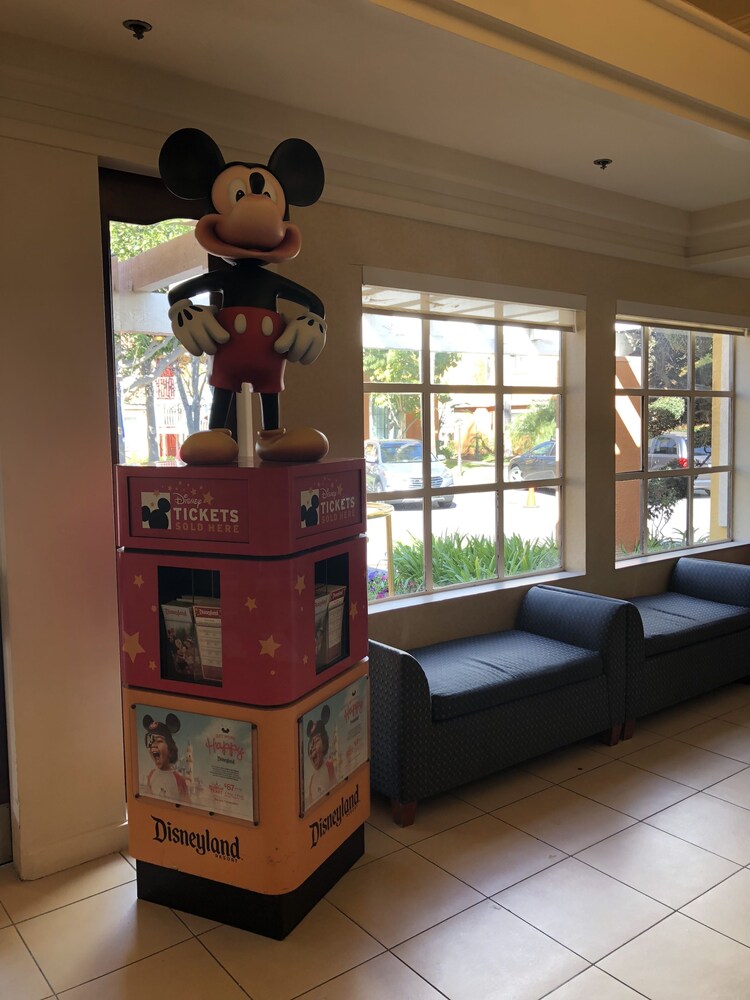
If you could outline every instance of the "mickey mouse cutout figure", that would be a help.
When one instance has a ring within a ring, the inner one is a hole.
[[[292,138],[279,143],[266,165],[238,162],[227,163],[212,137],[197,129],[180,129],[166,140],[159,156],[159,171],[168,190],[183,199],[209,198],[214,211],[200,218],[194,232],[201,247],[230,265],[183,281],[168,292],[169,314],[175,336],[192,355],[215,355],[210,381],[214,391],[208,430],[190,436],[181,447],[181,458],[188,464],[222,464],[236,460],[238,449],[226,427],[234,395],[248,382],[261,399],[262,427],[256,438],[256,455],[267,461],[317,461],[328,452],[328,440],[315,428],[298,428],[288,431],[280,426],[279,394],[284,388],[283,376],[286,360],[307,365],[317,358],[325,345],[326,331],[323,303],[314,293],[287,278],[267,270],[265,265],[293,260],[301,249],[301,232],[289,219],[289,205],[308,206],[318,201],[324,187],[324,170],[316,149],[302,139]],[[194,305],[191,297],[208,292],[221,294],[222,307]]]

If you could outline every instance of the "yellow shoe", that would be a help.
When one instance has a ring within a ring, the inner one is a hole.
[[[197,432],[189,436],[182,445],[180,449],[180,457],[187,465],[220,465],[231,464],[237,460],[239,449],[237,442],[232,438],[230,430],[226,428],[209,430]]]
[[[312,427],[301,427],[288,432],[283,428],[258,432],[255,446],[256,456],[265,461],[290,462],[312,462],[320,460],[329,452],[329,442],[325,435]]]

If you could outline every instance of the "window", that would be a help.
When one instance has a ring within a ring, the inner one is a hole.
[[[561,522],[563,493],[562,421],[563,417],[562,334],[575,328],[575,313],[572,309],[372,285],[363,287],[363,348],[365,453],[368,497],[368,592],[372,601],[530,575],[560,568],[562,560]]]
[[[733,336],[726,331],[624,320],[616,322],[615,398],[616,412],[616,559],[622,559],[731,540],[733,359]]]
[[[211,397],[207,381],[208,363],[205,355],[197,359],[185,351],[171,332],[167,291],[171,284],[208,269],[208,257],[193,238],[194,220],[183,216],[196,206],[170,195],[160,180],[104,170],[100,171],[105,247],[111,281],[108,291],[111,332],[110,350],[113,396],[113,449],[116,461],[129,464],[175,461],[182,441],[192,432],[207,428]]]

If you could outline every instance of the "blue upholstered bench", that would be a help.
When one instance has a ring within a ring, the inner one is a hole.
[[[540,584],[526,592],[513,630],[453,640],[405,652],[371,640],[369,651],[372,714],[371,773],[373,787],[391,799],[395,822],[407,826],[415,820],[417,800],[445,791],[575,741],[601,733],[608,743],[617,743],[623,728],[629,659],[642,657],[640,630],[632,627],[638,615],[627,602]]]
[[[750,566],[691,557],[681,557],[674,566],[667,591],[631,599],[640,614],[644,636],[644,656],[636,660],[628,680],[625,739],[633,735],[636,719],[736,680],[745,679],[750,673]]]

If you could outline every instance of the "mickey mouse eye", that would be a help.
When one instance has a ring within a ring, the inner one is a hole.
[[[231,203],[235,203],[242,199],[247,193],[244,183],[240,179],[236,178],[231,181],[228,189],[229,197]]]

